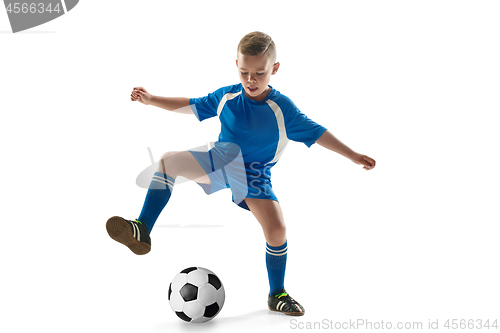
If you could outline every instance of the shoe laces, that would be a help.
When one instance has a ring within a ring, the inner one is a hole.
[[[289,300],[294,304],[298,304],[288,293],[284,292],[285,293],[281,293],[273,296],[277,298],[278,298],[278,299],[282,297],[287,297],[285,298]]]

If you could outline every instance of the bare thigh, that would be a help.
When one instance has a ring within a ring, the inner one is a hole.
[[[284,244],[286,240],[286,228],[281,208],[278,202],[274,200],[266,199],[245,198],[245,202],[262,227],[267,243],[271,246],[280,246]]]
[[[210,179],[198,162],[190,152],[186,151],[174,151],[165,153],[161,156],[157,171],[168,175],[175,179],[177,176],[181,176],[199,183],[210,184]]]

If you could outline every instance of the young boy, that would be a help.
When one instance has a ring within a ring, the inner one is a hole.
[[[127,246],[136,254],[149,253],[151,244],[150,233],[156,220],[170,198],[177,176],[183,176],[196,182],[209,194],[224,188],[231,188],[234,202],[243,208],[252,212],[262,227],[266,241],[266,262],[270,287],[268,298],[268,309],[291,315],[304,315],[304,308],[284,290],[284,280],[287,257],[287,244],[286,229],[280,205],[272,189],[270,177],[270,168],[277,163],[289,140],[303,142],[309,147],[315,143],[349,158],[354,163],[364,165],[365,171],[375,168],[375,162],[372,158],[356,153],[336,139],[330,132],[301,113],[291,100],[269,85],[270,79],[279,69],[280,63],[276,61],[276,46],[269,35],[259,32],[253,32],[243,37],[238,46],[236,63],[241,83],[221,88],[205,97],[191,99],[153,96],[141,87],[134,88],[130,98],[146,105],[152,105],[174,112],[193,114],[201,121],[208,118],[218,116],[221,123],[221,132],[215,145],[209,152],[186,151],[163,154],[146,196],[140,216],[134,221],[115,216],[109,219],[106,226],[110,237]],[[229,168],[230,163],[242,166]],[[233,163],[242,157],[242,163]],[[243,182],[240,176],[243,170]]]

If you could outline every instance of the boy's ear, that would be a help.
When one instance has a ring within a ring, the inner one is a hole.
[[[238,68],[238,59],[236,59],[236,65]]]
[[[273,69],[272,74],[273,75],[278,71],[280,64],[281,63],[277,62],[273,65]]]

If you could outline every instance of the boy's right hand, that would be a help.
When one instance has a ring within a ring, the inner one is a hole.
[[[138,101],[146,105],[149,105],[151,101],[152,97],[152,95],[147,92],[143,87],[135,87],[132,92],[131,95],[131,100],[134,101]]]

